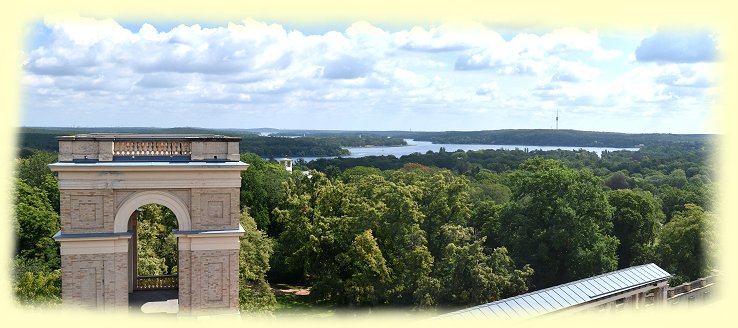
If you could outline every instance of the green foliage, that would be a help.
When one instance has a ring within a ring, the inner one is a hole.
[[[266,280],[266,273],[269,269],[269,258],[273,253],[271,240],[267,237],[265,233],[257,229],[256,223],[245,208],[240,215],[240,224],[244,227],[245,233],[240,239],[239,268],[239,302],[241,310],[249,312],[264,312],[273,310],[276,305],[276,300]]]
[[[671,220],[674,213],[685,210],[686,208],[686,204],[694,204],[704,208],[709,207],[709,203],[707,199],[708,193],[704,186],[698,186],[691,184],[687,184],[686,188],[678,188],[671,186],[662,186],[659,190],[658,195],[662,202],[663,206],[663,211],[666,217],[667,223]]]
[[[714,227],[715,218],[712,213],[704,211],[701,207],[691,204],[687,204],[684,210],[675,212],[671,221],[662,227],[658,235],[658,242],[656,246],[655,261],[658,265],[675,276],[669,281],[672,286],[706,276],[714,267],[713,259],[716,248],[716,241]]]
[[[512,199],[500,215],[503,244],[508,246],[513,258],[522,263],[529,263],[537,271],[532,280],[536,288],[542,288],[614,270],[617,266],[616,248],[619,241],[611,235],[612,227],[612,208],[608,204],[601,186],[601,180],[593,176],[589,171],[569,169],[561,162],[536,158],[525,161],[515,175]]]
[[[23,304],[57,304],[61,302],[61,271],[59,269],[49,272],[24,272],[20,278],[15,282],[13,287],[17,300]]]
[[[303,176],[293,176],[287,184],[288,196],[284,205],[276,211],[286,228],[278,238],[275,267],[282,265],[302,274],[304,279],[312,285],[311,296],[316,300],[340,304],[369,305],[391,304],[424,307],[440,304],[470,304],[475,300],[499,297],[504,293],[526,289],[527,269],[517,272],[506,253],[484,253],[484,239],[478,239],[467,225],[471,215],[468,180],[450,172],[416,169],[387,172],[387,178],[373,170],[364,168],[345,172],[341,179],[332,180],[317,172],[310,178]],[[447,288],[440,280],[455,281],[454,272],[462,274],[468,270],[475,270],[479,273],[464,278],[470,283],[456,286],[453,292],[469,296],[460,298],[446,298]],[[504,280],[515,275],[520,277],[510,287]],[[482,292],[475,290],[483,285],[496,287]],[[443,251],[456,245],[462,248],[450,253]],[[434,264],[448,269],[434,271]],[[462,261],[457,258],[473,258],[475,261]],[[431,246],[438,249],[435,256]]]
[[[399,140],[381,135],[331,134],[305,138],[245,137],[241,145],[259,154],[243,154],[241,160],[252,165],[242,175],[241,201],[243,213],[240,221],[247,231],[241,241],[239,298],[243,311],[260,312],[273,310],[276,302],[265,276],[273,281],[309,283],[312,301],[354,306],[409,305],[416,307],[475,304],[521,294],[531,287],[540,288],[652,260],[676,276],[672,284],[703,276],[714,266],[709,255],[714,252],[713,215],[709,212],[713,177],[708,157],[712,154],[705,136],[629,135],[585,133],[581,142],[601,146],[638,141],[646,145],[638,151],[604,151],[601,157],[586,151],[491,150],[468,152],[447,150],[402,156],[326,159],[300,164],[320,172],[288,174],[280,164],[258,157],[319,155],[345,153],[340,147],[395,144]],[[17,162],[14,227],[19,238],[13,275],[13,286],[22,302],[55,302],[59,259],[57,243],[50,238],[58,229],[59,194],[57,178],[46,166],[56,160],[56,154],[25,148]],[[166,208],[149,204],[139,218],[139,270],[145,274],[176,273],[176,240],[170,231],[176,227],[176,218]],[[405,135],[399,132],[386,132],[394,137],[456,138],[453,142],[481,142],[479,138],[494,138],[493,143],[504,143],[523,137],[518,144],[533,144],[535,139],[557,144],[583,134],[578,131],[529,131],[516,132],[444,133]],[[57,147],[57,141],[46,131],[27,129],[23,143]],[[181,128],[162,132],[234,133]],[[55,135],[95,131],[74,130]],[[152,133],[144,128],[137,132]]]
[[[30,186],[38,188],[46,192],[46,196],[53,209],[58,213],[59,211],[59,199],[58,180],[55,174],[49,169],[48,164],[56,162],[57,158],[56,153],[35,150],[31,150],[28,156],[17,159],[16,166],[16,177]]]
[[[485,246],[492,248],[502,246],[503,237],[502,236],[502,230],[500,224],[500,215],[505,205],[497,204],[492,201],[486,200],[478,203],[473,209],[473,213],[470,219],[470,225],[477,233],[485,238]]]
[[[623,268],[648,263],[648,256],[647,251],[654,242],[660,225],[665,219],[658,203],[649,192],[622,189],[608,192],[607,197],[609,204],[614,207],[613,220],[613,232],[620,242],[617,251],[619,268]]]
[[[240,192],[241,208],[249,208],[250,215],[253,217],[257,224],[258,228],[275,236],[281,232],[281,227],[276,222],[272,210],[284,201],[285,195],[282,184],[286,182],[290,175],[281,164],[274,162],[267,161],[254,154],[241,154],[241,161],[250,164],[248,170],[241,172],[241,187]]]
[[[16,180],[16,188],[14,192],[15,218],[15,228],[18,241],[16,248],[16,254],[28,258],[37,258],[47,262],[51,267],[58,268],[60,264],[58,246],[56,242],[51,238],[59,229],[59,217],[50,204],[48,198],[47,193],[39,188],[30,186],[25,183],[21,180]]]
[[[345,289],[350,302],[357,304],[376,304],[383,296],[385,286],[389,279],[389,271],[384,258],[375,238],[373,236],[371,230],[367,230],[355,237],[345,259],[349,261],[352,273],[345,283]]]
[[[32,155],[26,158],[21,158],[17,160],[17,178],[32,186],[40,187],[44,182],[46,175],[53,175],[47,165],[56,162],[57,158],[57,154],[55,153],[43,151],[34,151]]]
[[[483,252],[483,239],[472,243],[464,242],[447,244],[437,269],[437,273],[441,288],[439,296],[439,302],[446,304],[462,305],[488,303],[503,298],[527,292],[527,282],[533,272],[529,265],[520,270],[515,269],[513,261],[509,257],[505,248],[495,248],[490,257]]]
[[[176,273],[177,267],[177,248],[176,239],[171,232],[176,228],[177,221],[175,215],[166,207],[156,204],[149,204],[142,207],[142,211],[139,215],[137,222],[137,240],[138,262],[137,271],[139,275],[155,275],[172,274]]]

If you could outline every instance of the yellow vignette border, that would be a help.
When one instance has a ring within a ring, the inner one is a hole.
[[[97,2],[78,0],[59,1],[43,0],[27,0],[3,5],[0,35],[3,47],[1,72],[3,79],[0,98],[3,116],[0,132],[0,166],[1,210],[0,242],[4,243],[0,263],[5,273],[0,282],[0,306],[15,326],[46,325],[78,327],[106,325],[127,326],[172,321],[154,317],[129,317],[125,315],[20,308],[14,304],[9,276],[14,237],[11,223],[14,151],[23,108],[21,93],[21,68],[28,27],[48,15],[64,13],[121,20],[214,21],[222,22],[237,21],[249,17],[267,22],[310,24],[335,21],[346,22],[364,20],[377,25],[390,24],[430,26],[446,22],[471,21],[508,26],[577,27],[588,29],[632,29],[647,30],[659,27],[705,27],[718,32],[721,57],[717,74],[719,95],[713,113],[711,132],[718,134],[716,163],[718,182],[717,212],[719,220],[718,229],[721,242],[718,258],[721,271],[719,300],[708,306],[694,309],[643,314],[585,316],[523,322],[515,325],[597,326],[660,325],[715,325],[729,319],[729,310],[735,302],[729,296],[735,287],[732,281],[735,266],[728,258],[736,246],[730,235],[736,227],[729,213],[736,213],[738,202],[734,202],[737,184],[735,162],[737,116],[734,111],[737,96],[728,90],[736,90],[736,30],[736,20],[725,2],[711,0],[683,3],[671,1],[640,1],[626,0],[606,2],[563,0],[552,1],[485,2],[470,0],[440,1],[389,1],[385,0],[365,1],[254,1],[244,2],[221,0],[200,1],[144,0]],[[416,318],[391,314],[348,322],[344,319],[292,320],[213,318],[176,320],[178,325],[224,324],[269,326],[282,325],[319,326],[402,326],[408,322],[429,326],[448,326],[449,322],[421,321]],[[491,323],[462,321],[466,326],[495,325]]]

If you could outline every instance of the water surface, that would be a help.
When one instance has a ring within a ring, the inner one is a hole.
[[[448,152],[453,152],[457,150],[470,151],[474,150],[495,149],[515,150],[515,149],[532,151],[533,150],[577,150],[581,149],[596,153],[599,157],[604,150],[611,151],[623,150],[636,151],[640,148],[623,148],[601,147],[585,147],[563,146],[541,146],[519,145],[500,145],[478,144],[437,144],[427,141],[416,141],[412,139],[404,139],[409,144],[406,146],[382,147],[371,147],[345,148],[350,151],[350,155],[340,156],[347,158],[356,158],[370,156],[383,156],[392,155],[399,158],[404,155],[415,153],[419,153],[424,154],[429,151],[439,152],[442,147]],[[336,158],[339,156],[327,156],[325,157],[301,157],[306,161],[310,161],[321,158]]]

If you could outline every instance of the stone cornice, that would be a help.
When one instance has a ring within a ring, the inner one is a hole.
[[[115,171],[153,171],[157,172],[168,171],[200,171],[204,170],[213,171],[242,171],[248,168],[250,165],[239,161],[237,162],[106,162],[84,163],[77,163],[59,162],[48,165],[51,171],[61,172],[68,171],[96,172]]]

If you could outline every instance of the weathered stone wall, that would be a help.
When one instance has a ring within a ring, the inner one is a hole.
[[[77,254],[62,255],[62,298],[64,304],[82,308],[112,310],[117,309],[125,309],[128,303],[127,253]]]
[[[179,313],[185,315],[191,313],[191,300],[192,294],[190,282],[191,272],[191,262],[192,252],[189,250],[183,250],[180,245],[178,257],[178,282],[179,286],[178,295],[178,299]]]

